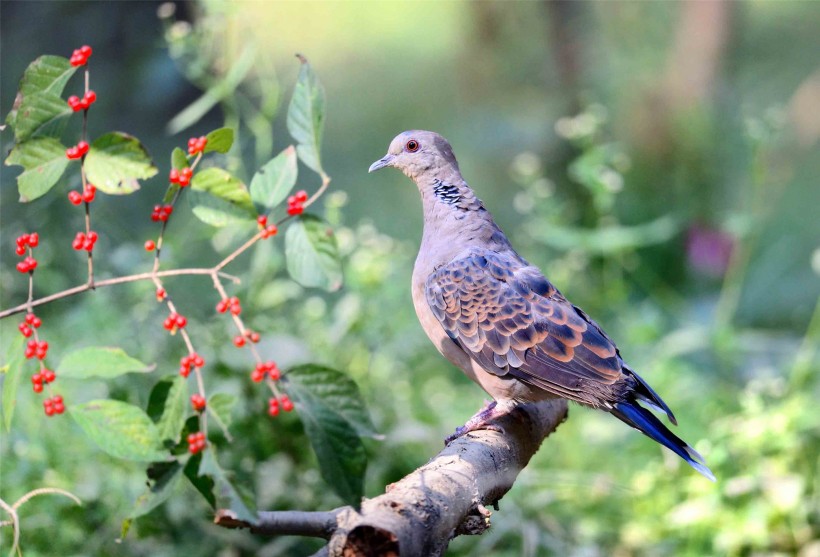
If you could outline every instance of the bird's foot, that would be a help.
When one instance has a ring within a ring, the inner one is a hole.
[[[504,433],[503,428],[496,424],[490,422],[507,413],[509,409],[500,405],[499,406],[495,400],[488,403],[462,426],[456,428],[455,432],[445,439],[445,446],[449,445],[451,442],[465,434],[479,429],[490,430]]]

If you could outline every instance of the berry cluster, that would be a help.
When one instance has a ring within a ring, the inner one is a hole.
[[[167,318],[163,321],[163,327],[173,333],[178,329],[184,328],[187,324],[187,318],[175,312],[171,312]]]
[[[44,406],[45,414],[49,417],[56,414],[62,414],[65,410],[63,401],[62,396],[56,395],[52,397],[45,400],[43,404]]]
[[[16,244],[15,253],[20,256],[26,255],[27,248],[29,251],[33,248],[39,245],[39,234],[35,232],[28,234],[23,234],[16,239]],[[28,255],[15,266],[20,273],[28,273],[34,271],[38,265],[37,261],[32,255]]]
[[[268,413],[271,417],[275,417],[280,413],[280,409],[286,412],[291,412],[294,408],[293,403],[288,396],[283,394],[278,397],[271,397],[269,400]]]
[[[192,454],[196,454],[200,452],[205,448],[206,444],[205,432],[196,432],[188,435],[187,439],[189,447],[189,452]]]
[[[92,89],[85,93],[82,99],[75,95],[70,96],[67,100],[67,104],[74,112],[78,112],[81,110],[87,110],[96,100],[96,94]]]
[[[46,358],[49,346],[48,341],[39,341],[35,339],[31,339],[27,342],[24,354],[26,359],[30,359],[35,357],[40,360],[44,360]]]
[[[98,238],[98,234],[92,230],[88,234],[81,232],[77,232],[73,241],[72,244],[73,249],[79,251],[84,250],[90,252],[94,249],[95,244]]]
[[[168,204],[164,205],[155,205],[152,211],[151,218],[152,221],[157,222],[161,221],[166,223],[173,211],[173,206]]]
[[[80,48],[73,51],[72,55],[69,60],[71,66],[78,67],[86,64],[88,59],[92,53],[92,49],[89,45],[85,45]]]
[[[83,203],[90,203],[94,201],[96,193],[96,187],[92,184],[88,183],[84,188],[82,193],[78,191],[73,190],[68,193],[68,200],[74,205],[79,205]]]
[[[278,233],[278,227],[274,224],[267,225],[267,216],[263,215],[257,216],[257,222],[260,229],[262,230],[261,235],[261,239],[266,239],[275,235]]]
[[[255,368],[251,375],[252,382],[262,382],[267,374],[270,378],[270,379],[275,381],[281,378],[281,374],[277,364],[273,361],[268,361],[266,362],[261,362],[257,363]]]
[[[33,334],[33,328],[35,329],[40,327],[42,323],[41,319],[32,313],[28,313],[25,318],[25,321],[20,323],[18,327],[22,335],[26,338],[30,338]]]
[[[78,159],[82,158],[89,150],[90,146],[86,141],[80,141],[76,146],[66,149],[66,157],[71,160]]]
[[[172,169],[169,174],[169,181],[174,184],[178,184],[180,187],[184,187],[188,186],[192,177],[193,173],[192,169],[190,167],[186,167],[180,170]]]
[[[216,307],[216,311],[220,313],[224,313],[229,310],[231,314],[235,315],[239,315],[241,312],[241,307],[240,300],[235,296],[228,298],[224,299],[217,303]]]
[[[188,152],[190,156],[192,156],[204,151],[207,144],[207,139],[205,136],[201,136],[198,138],[190,138],[188,142]]]
[[[303,190],[299,190],[296,194],[289,196],[287,200],[288,204],[287,213],[290,215],[298,215],[304,212],[304,204],[308,198],[307,193]]]
[[[39,393],[43,391],[43,384],[46,383],[47,384],[53,382],[56,378],[56,373],[52,370],[45,368],[39,372],[34,374],[31,379],[32,381],[33,390],[35,393]]]
[[[205,360],[198,354],[195,352],[191,354],[183,357],[180,361],[180,367],[179,371],[182,376],[187,378],[191,371],[192,367],[201,368],[205,366]]]
[[[206,399],[202,395],[198,394],[193,394],[190,398],[191,404],[195,412],[202,412],[206,407]]]

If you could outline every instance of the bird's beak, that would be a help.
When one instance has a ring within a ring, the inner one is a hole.
[[[375,171],[391,165],[396,155],[388,154],[382,158],[372,164],[369,168],[368,172],[371,173]]]

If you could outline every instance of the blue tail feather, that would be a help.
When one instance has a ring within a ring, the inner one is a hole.
[[[711,481],[716,481],[715,476],[705,464],[703,458],[694,449],[664,426],[651,412],[634,402],[616,402],[610,412],[615,416],[628,425],[640,431],[652,439],[673,451],[689,464],[693,468]]]

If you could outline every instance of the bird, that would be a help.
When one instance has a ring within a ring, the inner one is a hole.
[[[675,453],[706,478],[716,481],[701,455],[663,424],[650,409],[665,415],[672,424],[677,425],[673,412],[649,384],[624,362],[617,347],[600,326],[581,309],[569,302],[541,271],[517,253],[488,210],[462,176],[454,152],[447,140],[433,131],[413,130],[400,133],[391,141],[386,155],[369,166],[369,173],[388,167],[399,169],[417,185],[421,198],[424,218],[422,239],[412,274],[412,301],[422,328],[439,352],[494,399],[447,440],[484,427],[521,404],[559,397],[609,413]]]

